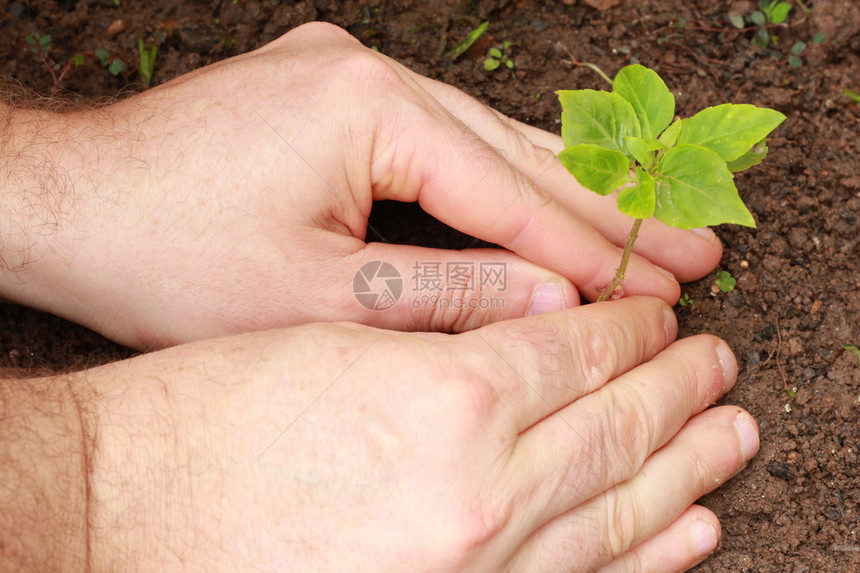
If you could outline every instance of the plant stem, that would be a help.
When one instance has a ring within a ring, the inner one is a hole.
[[[611,86],[613,86],[613,80],[601,69],[597,65],[587,62],[578,62],[578,61],[574,64],[581,66],[587,67],[593,70]]]
[[[624,278],[634,244],[638,236],[638,232],[644,219],[636,219],[628,235],[620,264],[616,271],[613,279],[604,289],[597,301],[602,302],[608,300],[620,286]]]

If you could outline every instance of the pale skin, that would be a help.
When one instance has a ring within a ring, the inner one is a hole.
[[[702,277],[719,261],[720,243],[706,229],[694,234],[653,223],[644,226],[624,290],[632,298],[575,308],[610,278],[630,223],[601,198],[580,190],[554,159],[559,138],[503,117],[452,88],[416,75],[329,25],[302,26],[264,48],[193,73],[108,108],[61,115],[5,109],[0,153],[13,168],[3,182],[2,296],[74,319],[126,344],[145,349],[185,344],[81,373],[0,385],[4,415],[0,417],[0,539],[0,568],[117,570],[606,571],[682,571],[701,561],[717,546],[719,521],[694,501],[739,471],[758,449],[757,427],[749,414],[733,406],[705,409],[735,383],[737,365],[725,343],[707,334],[675,342],[677,327],[671,309],[681,281]],[[502,309],[434,312],[401,307],[372,312],[357,303],[350,290],[353,273],[365,261],[385,260],[406,268],[416,260],[464,260],[508,263],[509,283]],[[508,250],[457,253],[365,242],[372,200],[419,201],[426,211],[466,233],[500,244]],[[395,330],[446,330],[462,334],[404,333]]]

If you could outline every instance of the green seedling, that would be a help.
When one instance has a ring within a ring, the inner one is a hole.
[[[719,290],[725,293],[730,293],[736,288],[736,280],[729,271],[724,270],[718,272],[716,278],[715,283]]]
[[[477,40],[485,33],[489,26],[489,21],[485,21],[469,33],[465,39],[456,45],[453,49],[446,53],[446,56],[450,57],[454,60],[456,60],[472,47]]]
[[[858,359],[858,364],[860,364],[860,348],[854,345],[843,345],[843,349],[844,349],[856,355]]]
[[[847,97],[849,98],[856,103],[860,103],[860,93],[858,93],[852,90],[848,89],[847,89],[842,92],[842,95]]]
[[[788,62],[791,67],[796,68],[800,67],[803,63],[802,56],[808,52],[809,47],[807,43],[803,41],[797,41],[792,46],[790,51],[791,51]],[[826,36],[824,32],[818,32],[813,38],[811,42],[813,46],[819,45],[825,40]]]
[[[95,57],[107,68],[110,74],[116,76],[121,73],[126,69],[126,64],[120,59],[110,55],[106,49],[102,48],[97,48],[94,52]]]
[[[512,45],[512,43],[508,41],[504,41],[501,49],[494,47],[489,49],[487,58],[484,61],[483,66],[486,71],[493,71],[503,66],[509,69],[513,69],[515,65],[513,61],[507,54],[508,51]]]
[[[683,307],[692,307],[695,302],[688,293],[684,292],[681,296],[678,302]]]
[[[617,205],[620,211],[634,219],[619,266],[598,301],[618,295],[642,220],[653,217],[671,226],[684,229],[730,223],[754,227],[756,222],[739,196],[732,174],[760,163],[769,152],[765,139],[786,117],[777,111],[746,104],[724,104],[707,108],[687,119],[675,119],[675,98],[657,73],[636,63],[621,69],[612,81],[612,91],[582,90],[562,90],[557,92],[562,106],[561,130],[565,148],[559,155],[560,161],[583,186],[601,195],[609,195],[618,190]]]
[[[750,43],[755,46],[764,48],[777,43],[778,38],[770,32],[769,27],[782,24],[787,20],[792,7],[790,3],[777,0],[760,0],[759,5],[759,10],[755,11],[750,14],[750,21],[758,28]]]
[[[138,49],[139,47],[139,63],[140,61],[139,74],[142,82],[145,87],[149,87],[151,84],[157,52],[157,46],[154,45],[150,48],[146,48],[144,44],[143,38],[139,38]]]
[[[51,49],[52,38],[51,35],[41,35],[38,33],[34,33],[25,37],[25,41],[29,44],[31,51],[40,57],[47,57],[47,56]]]

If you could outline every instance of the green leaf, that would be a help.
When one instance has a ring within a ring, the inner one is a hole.
[[[601,195],[607,195],[613,192],[619,187],[630,180],[629,167],[629,160],[622,152],[608,149],[594,144],[576,144],[565,149],[559,155],[560,161],[581,185]]]
[[[760,11],[754,11],[750,16],[751,21],[757,26],[764,26],[766,23],[766,17],[764,13]]]
[[[488,52],[489,56],[497,59],[501,59],[502,57],[502,52],[497,48],[490,48]]]
[[[624,142],[625,148],[628,155],[633,157],[643,168],[648,169],[652,168],[656,159],[653,152],[658,148],[662,148],[662,144],[654,140],[649,142],[644,139],[635,137],[625,137]],[[654,142],[660,147],[653,147]]]
[[[760,28],[753,37],[750,41],[751,45],[758,47],[765,48],[769,46],[771,42],[771,36],[766,28]]]
[[[96,48],[94,52],[96,56],[101,62],[103,65],[107,66],[110,62],[110,54],[106,49],[102,48]]]
[[[795,55],[791,55],[789,58],[788,62],[790,67],[794,68],[798,68],[802,66],[803,65],[803,61],[800,57]]]
[[[714,151],[726,161],[735,160],[745,153],[754,145],[765,138],[768,134],[785,120],[785,116],[781,113],[771,109],[757,107],[747,104],[724,104],[707,108],[684,121],[678,140],[678,144],[691,144],[701,146]]]
[[[629,136],[640,137],[640,126],[633,108],[629,102],[616,93],[592,90],[561,90],[557,92],[562,108],[562,137],[566,147],[582,143],[592,144],[621,152],[623,151],[623,138]]]
[[[843,349],[844,349],[856,355],[858,359],[858,364],[860,364],[860,350],[857,346],[848,344],[849,345],[843,345]]]
[[[125,63],[121,60],[115,57],[110,63],[108,67],[108,71],[115,76],[122,72],[126,69]]]
[[[492,58],[488,58],[484,60],[483,66],[486,71],[494,71],[499,67],[501,63],[498,59]]]
[[[724,270],[717,272],[717,276],[715,283],[720,290],[725,293],[731,292],[735,289],[737,281],[731,274],[729,271]]]
[[[738,29],[744,28],[745,24],[743,16],[739,12],[728,12],[728,19],[732,26]]]
[[[806,50],[807,46],[806,42],[801,41],[797,41],[792,45],[791,49],[791,53],[795,55],[800,55]]]
[[[780,24],[786,21],[790,12],[793,6],[787,2],[780,2],[775,6],[771,12],[771,19],[772,23],[776,24]]]
[[[450,57],[455,60],[465,53],[485,32],[489,25],[489,21],[485,21],[469,33],[465,39],[456,45],[453,49],[446,53],[446,56]]]
[[[613,92],[618,94],[631,104],[640,123],[641,129],[641,137],[648,139],[656,138],[671,122],[674,116],[675,106],[674,97],[666,85],[656,72],[638,64],[625,66],[618,72],[613,81]]]
[[[679,119],[672,123],[669,127],[665,129],[663,133],[659,136],[658,141],[665,147],[670,148],[675,145],[683,124],[683,120]]]
[[[637,177],[637,181],[635,185],[621,189],[617,198],[618,209],[623,213],[637,219],[646,219],[651,217],[654,213],[656,201],[655,186],[655,179],[647,172],[638,167],[636,173]]]
[[[842,92],[842,95],[848,97],[857,103],[860,103],[860,93],[855,92],[849,89],[847,89]]]
[[[654,216],[668,225],[685,229],[731,223],[755,227],[755,222],[739,196],[733,181],[733,177],[725,162],[716,152],[696,145],[682,144],[667,151],[656,168],[656,203]]]
[[[812,40],[812,43],[816,45],[821,44],[826,38],[826,34],[823,32],[819,32],[814,35],[814,36]]]
[[[763,140],[751,148],[751,149],[737,159],[726,163],[731,172],[739,172],[747,169],[762,162],[767,155],[769,150],[765,140]]]

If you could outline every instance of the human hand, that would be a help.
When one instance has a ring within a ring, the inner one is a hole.
[[[704,410],[735,383],[737,363],[723,342],[704,334],[673,343],[677,327],[669,307],[654,298],[635,298],[495,324],[459,335],[399,333],[350,324],[319,324],[194,343],[74,375],[68,383],[82,397],[94,441],[90,466],[89,548],[93,570],[166,570],[427,571],[628,571],[681,570],[700,562],[716,545],[720,526],[712,512],[691,503],[736,473],[758,449],[757,426],[748,414],[731,405]]]
[[[207,337],[313,321],[346,320],[395,329],[463,331],[493,321],[526,315],[535,299],[541,312],[577,305],[580,292],[592,299],[611,278],[630,222],[602,198],[582,189],[555,159],[561,138],[507,119],[451,87],[423,78],[327,24],[304,25],[257,51],[209,66],[107,108],[60,115],[19,113],[20,166],[13,172],[15,190],[32,189],[11,212],[30,216],[7,226],[20,231],[3,245],[4,276],[0,290],[7,298],[70,318],[129,346],[150,348]],[[413,308],[406,299],[384,313],[364,308],[352,295],[352,277],[366,261],[388,261],[407,280],[416,262],[505,263],[508,280],[505,292],[482,292],[479,287],[438,293],[450,303]],[[683,281],[705,275],[718,262],[722,248],[711,233],[703,237],[649,221],[643,228],[625,283],[626,294],[651,294],[673,303],[680,293],[676,280],[656,267],[661,266]],[[462,231],[502,246],[508,250],[441,251],[379,243],[366,225],[373,200],[418,201],[428,213]],[[503,297],[504,302],[485,309],[449,302]]]

